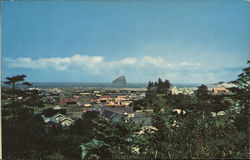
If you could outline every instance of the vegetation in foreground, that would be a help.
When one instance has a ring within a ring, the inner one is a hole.
[[[12,87],[2,93],[2,99],[11,98],[11,104],[2,105],[3,159],[7,160],[22,159],[48,160],[101,159],[171,159],[205,159],[210,158],[215,159],[224,158],[236,159],[240,158],[245,159],[249,158],[249,104],[250,65],[239,76],[237,80],[233,81],[238,87],[232,88],[233,95],[210,95],[205,85],[200,86],[197,91],[195,96],[183,95],[172,95],[170,91],[171,83],[167,81],[149,82],[146,98],[136,104],[143,107],[151,106],[155,112],[151,115],[152,129],[145,130],[141,130],[143,124],[137,124],[131,120],[123,118],[118,122],[109,121],[103,118],[96,112],[87,112],[72,126],[68,128],[55,127],[53,128],[45,128],[41,115],[34,114],[34,108],[40,107],[44,107],[37,92],[19,89],[18,85],[23,85],[30,86],[31,84],[25,81],[25,75],[20,75],[12,77],[7,77],[6,83]],[[222,116],[211,116],[211,112],[217,113],[224,110],[226,114]],[[176,108],[186,111],[178,114],[171,112]],[[25,97],[22,99],[16,99],[20,96]],[[164,112],[160,111],[164,108]]]

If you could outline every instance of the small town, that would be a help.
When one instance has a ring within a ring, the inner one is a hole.
[[[149,108],[138,105],[138,101],[145,99],[147,88],[97,88],[93,87],[81,88],[75,87],[70,89],[60,88],[49,88],[41,89],[43,88],[30,87],[25,90],[37,90],[42,98],[41,97],[41,101],[45,104],[45,109],[37,111],[38,114],[41,113],[45,123],[47,127],[59,125],[66,127],[73,124],[77,119],[81,118],[84,113],[90,111],[96,111],[101,115],[109,120],[115,121],[116,119],[117,121],[123,116],[125,116],[139,122],[148,119],[149,114],[153,112],[152,108]],[[210,94],[215,95],[230,95],[231,93],[228,88],[236,87],[235,85],[228,83],[220,83],[222,84],[211,85],[208,90]],[[184,87],[177,87],[175,86],[171,88],[171,92],[174,96],[180,94],[194,96],[197,89],[197,87],[188,88]],[[24,99],[21,96],[17,99]],[[223,110],[220,114],[224,114]]]

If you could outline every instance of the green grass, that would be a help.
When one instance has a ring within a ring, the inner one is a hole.
[[[66,109],[68,113],[69,112],[77,112],[82,111],[82,107],[78,106],[79,105],[75,106],[71,105],[73,106],[59,106],[63,109]]]
[[[85,97],[79,97],[77,100],[81,103],[90,103],[92,98],[87,96],[83,96]]]

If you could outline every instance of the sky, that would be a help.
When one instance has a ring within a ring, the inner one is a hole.
[[[31,82],[110,82],[119,76],[125,75],[127,82],[142,82],[155,81],[159,78],[167,79],[174,83],[215,83],[221,81],[227,82],[236,79],[246,65],[250,54],[249,46],[250,24],[249,2],[245,0],[177,0],[173,1],[167,0],[142,0],[119,1],[107,0],[97,1],[6,1],[2,2],[2,81],[6,77],[21,74],[27,75],[27,80]]]

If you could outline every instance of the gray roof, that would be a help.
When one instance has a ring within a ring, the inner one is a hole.
[[[131,107],[126,107],[119,106],[115,107],[106,107],[105,110],[115,113],[120,114],[124,114],[125,112],[128,113],[133,113],[133,108]]]

